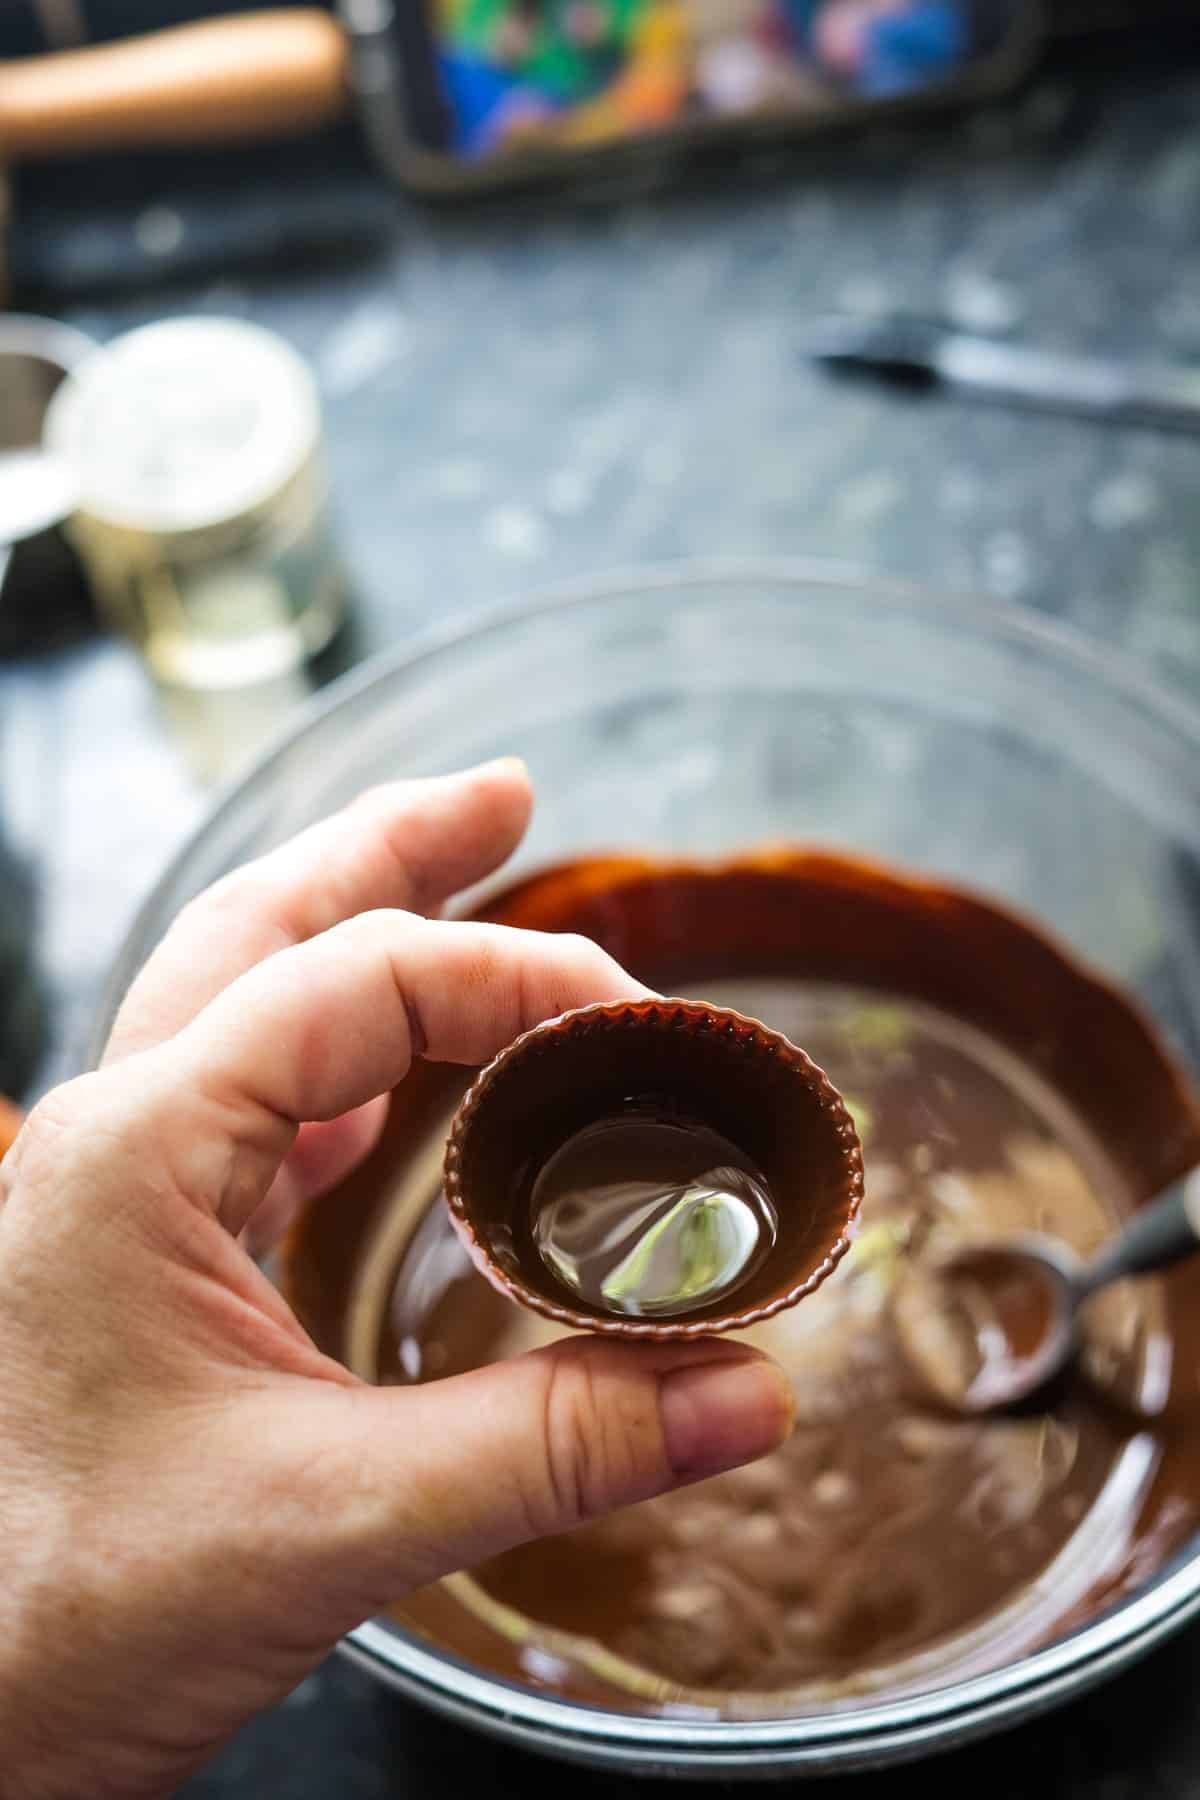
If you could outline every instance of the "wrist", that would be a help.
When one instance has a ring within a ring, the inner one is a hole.
[[[149,1800],[170,1791],[169,1785],[149,1783],[145,1767],[135,1767],[119,1721],[109,1716],[90,1676],[96,1659],[97,1609],[72,1563],[62,1532],[56,1528],[57,1510],[50,1504],[38,1516],[12,1519],[12,1509],[0,1509],[0,1541],[4,1541],[7,1565],[0,1597],[0,1743],[3,1747],[2,1800],[74,1800],[86,1793],[90,1800]],[[119,1646],[104,1646],[104,1662],[110,1667],[121,1658]]]

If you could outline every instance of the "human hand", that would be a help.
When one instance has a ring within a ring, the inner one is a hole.
[[[4,1800],[119,1800],[169,1793],[243,1721],[290,1690],[344,1632],[406,1591],[519,1542],[760,1456],[787,1432],[791,1397],[775,1365],[729,1342],[653,1348],[577,1338],[512,1362],[414,1389],[367,1387],[317,1350],[243,1245],[268,1240],[306,1199],[348,1169],[377,1137],[389,1092],[418,1055],[475,1065],[537,1021],[572,1006],[644,992],[593,943],[429,917],[443,898],[489,873],[521,838],[531,801],[522,765],[504,761],[454,778],[386,787],[215,887],[182,914],[128,995],[101,1069],[57,1089],[33,1111],[0,1169],[0,1738]]]

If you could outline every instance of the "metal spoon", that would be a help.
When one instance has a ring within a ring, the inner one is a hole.
[[[972,1243],[912,1269],[897,1287],[892,1306],[893,1323],[907,1361],[939,1399],[960,1413],[977,1414],[1009,1406],[1030,1396],[1062,1370],[1075,1352],[1079,1309],[1098,1291],[1122,1279],[1165,1268],[1200,1251],[1200,1172],[1198,1168],[1144,1208],[1087,1262],[1060,1241],[1032,1234],[1001,1243]]]

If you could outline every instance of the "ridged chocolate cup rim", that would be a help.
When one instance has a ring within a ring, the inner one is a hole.
[[[497,1291],[529,1310],[569,1328],[629,1340],[670,1341],[704,1337],[750,1328],[790,1308],[819,1288],[850,1249],[865,1188],[861,1141],[848,1107],[825,1071],[788,1038],[736,1010],[695,1001],[672,999],[597,1003],[568,1011],[521,1034],[480,1071],[462,1099],[452,1122],[444,1159],[444,1192],[453,1227],[476,1268]],[[786,1062],[808,1086],[846,1164],[842,1230],[819,1262],[788,1288],[753,1306],[699,1319],[652,1320],[592,1314],[550,1298],[499,1265],[480,1236],[462,1182],[463,1149],[481,1105],[490,1095],[496,1081],[545,1039],[564,1038],[606,1022],[616,1030],[643,1022],[668,1023],[707,1033],[717,1030],[736,1035],[754,1054]]]

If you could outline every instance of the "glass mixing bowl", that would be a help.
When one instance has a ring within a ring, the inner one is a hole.
[[[565,593],[508,616],[489,618],[373,664],[329,692],[215,809],[148,899],[115,966],[100,1025],[104,1032],[133,975],[180,907],[213,880],[376,783],[517,751],[530,762],[540,801],[519,870],[585,851],[632,848],[711,854],[781,838],[860,850],[962,882],[1033,913],[1081,955],[1139,995],[1193,1071],[1200,1067],[1200,719],[1131,669],[1069,633],[1026,615],[801,566],[742,565],[659,572]],[[1200,1608],[1200,1543],[1128,1597],[1057,1643],[998,1669],[909,1698],[807,1716],[743,1721],[651,1717],[582,1705],[490,1676],[377,1619],[350,1635],[348,1652],[389,1682],[447,1713],[534,1748],[644,1772],[771,1773],[872,1764],[953,1742],[1046,1706],[1115,1670]]]

